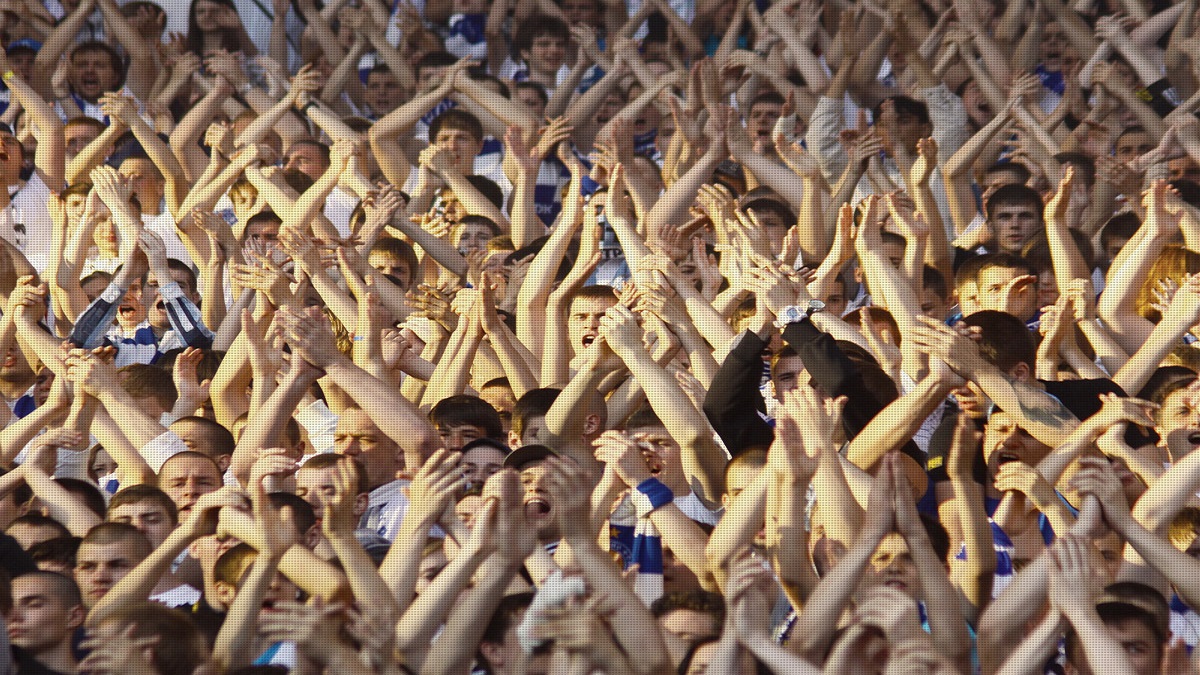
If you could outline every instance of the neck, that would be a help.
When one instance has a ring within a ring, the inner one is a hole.
[[[33,378],[29,378],[18,381],[9,380],[0,378],[0,394],[5,400],[12,401],[24,395],[33,384]]]
[[[77,662],[72,652],[70,635],[60,643],[46,650],[34,655],[37,662],[47,668],[64,673],[73,674],[77,672]]]

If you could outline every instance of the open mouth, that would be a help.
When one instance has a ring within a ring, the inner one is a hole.
[[[1011,462],[1017,462],[1022,461],[1018,455],[1011,453],[999,453],[997,459],[997,464],[1002,465]]]
[[[594,343],[596,339],[596,335],[584,335],[582,338],[582,343],[585,347],[589,347]]]
[[[1195,445],[1200,445],[1200,431],[1196,431],[1188,435],[1187,439],[1190,444]]]
[[[550,503],[539,497],[532,497],[525,502],[525,511],[527,516],[533,518],[542,518],[548,515],[551,509]]]

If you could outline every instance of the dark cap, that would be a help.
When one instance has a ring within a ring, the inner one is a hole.
[[[796,223],[795,213],[789,204],[776,191],[763,187],[752,189],[742,197],[739,204],[740,208],[745,211],[760,210],[772,211],[779,214],[785,222],[785,227],[790,227]]]
[[[510,449],[505,443],[497,439],[485,437],[470,441],[462,447],[460,452],[464,455],[472,450],[482,447],[487,447],[495,449],[507,456]]]
[[[519,471],[529,464],[543,460],[552,457],[558,457],[557,453],[552,450],[548,447],[543,445],[527,445],[513,451],[504,459],[504,468],[511,468]]]

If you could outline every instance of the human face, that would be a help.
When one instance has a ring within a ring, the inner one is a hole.
[[[407,263],[389,254],[373,250],[368,257],[368,264],[374,269],[382,274],[391,276],[400,281],[400,288],[407,290],[412,286],[412,272]]]
[[[162,175],[149,159],[138,157],[132,157],[122,162],[119,171],[121,175],[127,177],[130,181],[131,186],[141,205],[143,213],[152,214],[157,214],[164,192],[165,182]]]
[[[555,510],[547,486],[547,472],[541,462],[533,462],[521,468],[520,479],[525,491],[523,503],[527,521],[533,524],[537,530],[540,540],[547,541],[556,538]]]
[[[245,228],[244,239],[246,243],[255,242],[262,246],[277,246],[279,231],[281,226],[281,222],[273,220],[264,219],[250,224]]]
[[[580,353],[594,342],[599,333],[600,320],[609,308],[616,304],[616,298],[600,297],[576,297],[570,302],[568,317],[568,326],[569,342],[575,353]]]
[[[530,70],[549,76],[556,74],[560,67],[564,64],[566,56],[566,41],[559,37],[544,35],[533,39],[529,50],[522,52],[522,56],[529,66]]]
[[[784,394],[797,388],[801,384],[800,375],[804,370],[804,366],[799,356],[787,356],[779,359],[774,366],[772,373],[772,383],[776,400],[781,400]]]
[[[317,147],[308,143],[297,144],[290,148],[284,163],[284,168],[297,170],[316,180],[320,178],[329,167],[330,162],[326,155]]]
[[[0,366],[0,379],[7,382],[18,383],[32,382],[35,377],[35,373],[22,352],[15,344],[5,352],[4,359]]]
[[[174,529],[176,524],[172,521],[166,509],[154,501],[147,500],[140,502],[123,504],[109,510],[107,517],[108,521],[131,524],[146,535],[154,547],[160,546]]]
[[[65,146],[68,159],[72,159],[88,145],[98,137],[99,133],[92,124],[69,124],[64,129],[64,134]]]
[[[448,562],[446,554],[440,549],[432,553],[423,557],[418,568],[418,574],[415,589],[415,595],[419,596],[433,581],[436,577],[446,566]]]
[[[772,252],[777,255],[782,251],[782,244],[788,230],[794,223],[785,222],[784,218],[772,210],[758,208],[750,211],[763,228],[771,247]]]
[[[10,642],[15,646],[26,650],[34,655],[51,650],[69,640],[72,633],[81,624],[84,613],[80,605],[70,606],[56,593],[55,584],[41,575],[26,575],[12,580],[13,608],[6,618]]]
[[[1142,131],[1133,131],[1124,134],[1115,142],[1114,153],[1117,160],[1124,163],[1129,163],[1155,148],[1155,144],[1149,133]]]
[[[1040,55],[1043,67],[1052,72],[1059,72],[1063,66],[1063,57],[1068,47],[1068,42],[1063,28],[1056,22],[1050,22],[1043,27],[1042,38],[1040,44]]]
[[[660,626],[666,631],[673,634],[689,644],[693,643],[703,638],[714,637],[719,634],[719,626],[712,615],[705,612],[687,609],[676,609],[665,614],[659,618]]]
[[[480,426],[468,424],[452,425],[439,425],[437,429],[444,447],[452,451],[460,451],[464,445],[473,441],[487,436],[486,430]]]
[[[1133,617],[1106,620],[1104,624],[1112,640],[1118,643],[1124,650],[1136,675],[1159,675],[1163,651],[1163,646],[1151,628],[1142,621]],[[1091,675],[1098,671],[1085,662],[1080,664],[1069,660],[1066,671],[1072,675]],[[1102,667],[1098,672],[1104,672]]]
[[[211,32],[219,29],[219,16],[222,8],[220,4],[203,0],[199,0],[195,3],[194,12],[197,27],[203,32]]]
[[[486,446],[478,446],[463,454],[462,461],[463,472],[468,485],[483,485],[489,477],[502,470],[505,453],[497,448]]]
[[[949,309],[949,303],[947,299],[942,299],[932,288],[923,288],[921,294],[921,313],[925,316],[939,320],[945,320]]]
[[[15,180],[22,168],[24,155],[21,144],[17,138],[8,132],[0,132],[0,164],[3,168],[5,179]]]
[[[105,92],[115,91],[119,84],[119,71],[115,68],[109,53],[102,50],[92,49],[75,51],[70,60],[69,80],[76,93],[88,101],[96,101]]]
[[[340,415],[335,431],[335,451],[340,454],[356,458],[363,464],[367,472],[369,488],[373,489],[394,480],[397,473],[404,467],[400,448],[394,441],[383,434],[362,409],[347,409]]]
[[[1022,320],[1030,320],[1037,311],[1038,294],[1031,289],[1018,293],[1010,293],[1006,291],[1010,282],[1027,274],[1026,270],[1004,267],[989,267],[979,272],[978,293],[977,300],[981,310],[1009,311]]]
[[[102,545],[89,543],[81,543],[76,558],[75,579],[82,593],[85,606],[90,608],[133,569],[141,561],[130,552],[127,542],[118,541],[111,544]]]
[[[335,480],[337,472],[336,467],[320,468],[309,468],[301,467],[296,474],[296,494],[302,498],[312,507],[319,523],[323,516],[324,498],[332,497],[335,492]]]
[[[147,317],[151,325],[156,328],[165,329],[170,328],[170,322],[165,303],[159,293],[159,283],[151,276],[147,281],[149,296],[147,304]],[[187,273],[181,270],[171,269],[170,274],[173,281],[179,284],[184,293],[195,303],[198,299],[190,288],[191,280]]]
[[[996,235],[996,244],[1002,251],[1015,254],[1019,254],[1021,250],[1030,239],[1043,225],[1040,211],[1030,204],[1004,204],[994,207],[990,221]]]
[[[782,114],[782,106],[776,103],[768,102],[760,102],[752,106],[747,117],[747,132],[755,143],[764,143],[770,140],[775,124]]]
[[[404,92],[396,77],[387,71],[371,71],[368,75],[365,91],[366,102],[376,114],[381,116],[395,109],[402,100]]]
[[[433,141],[437,146],[450,152],[458,169],[466,175],[473,173],[473,167],[474,159],[482,149],[482,140],[477,138],[466,130],[454,128],[441,128]]]
[[[513,93],[514,98],[527,106],[533,112],[537,119],[543,119],[546,105],[542,98],[534,91],[527,87],[517,87]]]
[[[494,236],[493,230],[481,223],[472,222],[459,225],[457,244],[458,251],[465,256],[472,252],[486,250],[487,244]]]
[[[105,450],[101,448],[96,454],[90,466],[91,471],[98,477],[103,477],[113,473],[117,468],[117,464]]]
[[[1002,412],[995,412],[988,418],[984,434],[984,453],[990,477],[994,478],[1003,464],[1012,461],[1018,461],[1035,467],[1050,451],[1049,447],[1033,438],[1028,432],[1021,428],[1013,418]]]
[[[1193,387],[1187,387],[1170,393],[1163,401],[1161,408],[1157,413],[1157,424],[1155,429],[1165,444],[1172,462],[1177,462],[1200,446],[1200,405],[1197,405],[1196,392]]]
[[[690,492],[683,470],[680,445],[671,436],[664,426],[629,430],[632,437],[641,447],[649,469],[652,476],[657,478],[674,491],[676,495],[683,496]]]
[[[186,516],[201,496],[215,491],[223,486],[223,478],[215,464],[207,458],[191,456],[177,457],[170,458],[164,465],[159,476],[159,487],[167,493],[175,503],[181,520]]]
[[[921,599],[921,589],[919,573],[907,544],[901,536],[894,532],[885,537],[872,555],[871,562],[863,581],[869,586],[882,585],[899,590],[916,600]]]

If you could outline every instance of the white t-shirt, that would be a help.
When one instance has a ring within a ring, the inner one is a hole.
[[[41,273],[47,268],[52,250],[52,232],[53,226],[47,204],[51,191],[36,171],[21,188],[9,187],[11,202],[9,208],[0,209],[0,235],[21,250],[32,265]]]
[[[399,479],[378,487],[369,493],[369,504],[358,526],[362,529],[368,529],[378,533],[389,541],[394,541],[407,508],[409,501],[403,489],[409,485],[411,481]]]

